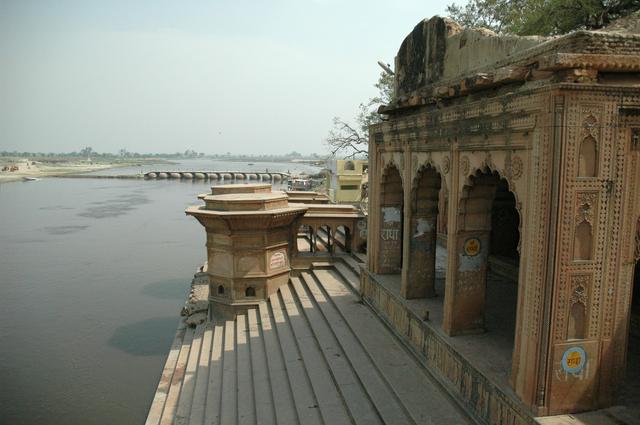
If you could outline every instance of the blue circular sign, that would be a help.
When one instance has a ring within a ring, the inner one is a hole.
[[[582,347],[576,346],[567,349],[564,353],[562,359],[562,367],[565,372],[572,374],[576,374],[580,373],[586,364],[587,356],[585,351]]]

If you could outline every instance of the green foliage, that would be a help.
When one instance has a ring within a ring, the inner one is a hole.
[[[466,5],[460,6],[454,3],[447,6],[447,15],[464,26],[488,28],[498,33],[525,35],[555,35],[567,33],[574,30],[585,29],[590,30],[602,28],[618,18],[626,16],[640,9],[640,0],[470,0]]]
[[[463,26],[471,28],[486,28],[499,33],[503,32],[504,26],[518,19],[518,14],[513,13],[519,9],[526,0],[470,0],[466,5],[460,6],[454,3],[447,6],[446,11],[449,17],[450,17]]]

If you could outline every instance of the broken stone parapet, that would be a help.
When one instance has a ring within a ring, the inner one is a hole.
[[[392,114],[398,110],[437,103],[441,100],[458,97],[485,90],[513,84],[536,86],[535,81],[547,78],[550,82],[597,83],[601,73],[640,72],[640,36],[637,32],[638,25],[627,22],[624,32],[608,31],[577,31],[563,36],[547,37],[525,37],[498,35],[488,30],[464,29],[449,19],[435,17],[420,22],[402,43],[395,61],[395,98],[393,102],[380,108],[379,114]]]

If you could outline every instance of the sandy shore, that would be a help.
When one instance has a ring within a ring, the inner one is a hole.
[[[139,164],[139,162],[119,162],[115,163],[99,162],[92,163],[85,161],[65,161],[48,163],[35,161],[24,158],[13,158],[10,160],[0,160],[0,169],[6,166],[17,166],[19,170],[13,171],[0,171],[0,183],[4,183],[23,180],[23,177],[41,178],[42,177],[84,173],[118,167],[125,167]]]

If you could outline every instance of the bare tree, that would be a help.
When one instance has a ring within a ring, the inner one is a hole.
[[[330,131],[326,139],[326,143],[329,149],[331,156],[340,156],[346,159],[358,157],[367,157],[368,153],[369,126],[381,121],[381,117],[377,112],[378,107],[383,104],[387,104],[393,99],[393,75],[386,72],[382,72],[375,86],[379,92],[378,96],[372,98],[366,103],[360,103],[358,113],[352,122],[347,121],[339,117],[333,118],[333,127]]]
[[[330,149],[331,156],[343,154],[345,159],[352,158],[361,155],[367,156],[368,152],[368,133],[352,125],[338,117],[333,118],[333,128],[329,133],[326,142]]]

